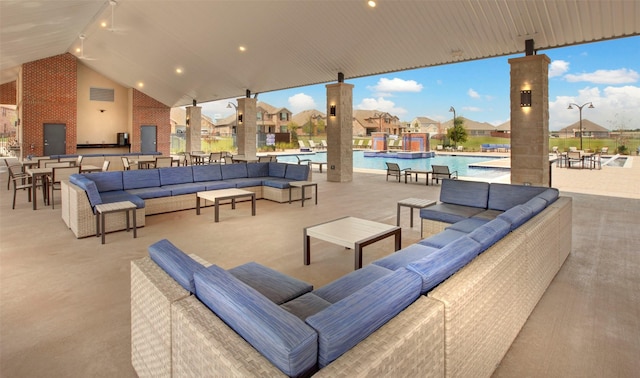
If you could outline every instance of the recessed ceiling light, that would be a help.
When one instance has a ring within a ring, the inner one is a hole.
[[[176,68],[175,72],[178,74],[182,74],[183,72],[182,68]]]
[[[368,6],[369,6],[373,8],[376,7],[376,2],[372,0],[370,0],[367,2]]]
[[[100,25],[101,25],[102,28],[106,28],[107,27],[107,23],[106,21],[102,21]]]
[[[246,47],[241,45],[240,47],[239,45],[239,51],[244,52],[246,51]]]
[[[81,48],[79,47],[77,47],[75,51],[78,53],[82,52],[81,51]]]
[[[142,88],[143,86],[144,88],[144,83],[143,82],[139,82],[138,85],[138,87]]]

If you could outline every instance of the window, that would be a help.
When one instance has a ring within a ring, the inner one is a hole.
[[[280,115],[280,120],[283,121],[288,121],[288,113],[284,112],[281,112]]]

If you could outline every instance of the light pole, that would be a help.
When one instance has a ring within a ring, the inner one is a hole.
[[[582,110],[584,106],[589,105],[588,109],[589,108],[595,108],[592,103],[593,102],[588,102],[581,105],[578,105],[574,103],[570,103],[567,109],[571,110],[573,109],[572,105],[576,106],[579,110],[579,118],[580,138],[580,150],[583,150],[583,133],[584,131],[582,125]]]
[[[449,112],[453,112],[453,121],[452,128],[455,130],[456,111],[454,107],[452,105],[449,110]]]
[[[238,107],[237,105],[230,102],[228,102],[227,108],[235,108],[236,113],[235,122],[235,127],[237,127],[238,123]]]

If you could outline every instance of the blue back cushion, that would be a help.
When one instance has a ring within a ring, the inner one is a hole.
[[[546,208],[547,204],[547,201],[539,197],[534,197],[525,203],[523,206],[528,207],[532,210],[533,214],[535,215],[539,213]]]
[[[528,220],[533,216],[533,209],[527,206],[522,205],[518,205],[500,214],[496,219],[501,219],[511,224],[511,231],[517,228]]]
[[[312,290],[313,286],[310,284],[279,272],[254,262],[250,262],[228,270],[232,275],[260,293],[276,304],[281,304],[291,300]]]
[[[480,243],[482,247],[481,252],[486,250],[510,232],[510,228],[511,224],[501,219],[497,218],[477,228],[467,235],[468,237]]]
[[[489,189],[489,183],[448,179],[444,179],[441,186],[440,197],[441,202],[480,208],[487,208]]]
[[[247,169],[247,164],[241,163],[235,164],[226,164],[220,166],[222,174],[222,177],[224,180],[236,178],[248,178]]]
[[[371,265],[377,265],[392,270],[396,270],[405,267],[412,262],[420,259],[440,249],[416,243],[404,248],[381,259],[372,262]]]
[[[559,195],[559,191],[557,189],[553,188],[549,188],[537,196],[538,197],[543,199],[546,201],[548,205],[551,204],[556,201]]]
[[[286,170],[288,165],[290,164],[274,162],[269,162],[269,175],[270,177],[283,178],[285,177]]]
[[[411,263],[406,268],[420,275],[422,279],[422,284],[421,293],[426,293],[463,267],[476,257],[481,249],[481,245],[477,242],[467,236],[464,236],[433,253],[421,259]]]
[[[161,185],[168,185],[188,183],[193,183],[193,175],[191,166],[187,166],[185,167],[172,167],[160,168],[158,169],[160,178]]]
[[[158,169],[145,169],[141,170],[133,170],[123,171],[122,173],[124,188],[124,190],[133,189],[153,187],[160,187],[160,180],[159,176]]]
[[[346,298],[307,318],[305,322],[317,331],[319,344],[318,357],[319,368],[325,367],[378,329],[416,300],[420,294],[421,281],[419,275],[402,268],[377,280]]]
[[[248,176],[249,178],[258,177],[268,177],[269,175],[269,163],[267,162],[259,162],[257,163],[248,163],[247,166],[247,170]]]
[[[204,266],[197,262],[187,255],[166,239],[163,239],[151,245],[148,249],[150,258],[170,276],[184,288],[192,293],[195,293],[195,288],[193,274]]]
[[[122,171],[112,171],[110,172],[101,172],[91,173],[85,174],[85,176],[95,182],[97,188],[99,192],[103,192],[119,190],[123,190],[123,182]]]
[[[195,273],[196,296],[221,319],[272,363],[288,376],[299,376],[314,368],[317,360],[318,340],[317,333],[296,316],[286,311],[242,282],[220,267],[214,265]]]
[[[489,194],[488,208],[495,210],[505,211],[519,204],[523,204],[540,193],[544,192],[548,188],[533,186],[516,185],[494,183],[490,185]]]
[[[70,183],[74,184],[82,189],[86,192],[88,199],[93,209],[95,206],[102,203],[102,199],[100,194],[97,189],[95,182],[80,174],[72,174],[69,179]]]
[[[297,181],[305,181],[308,179],[308,175],[310,167],[309,165],[291,165],[286,169],[285,178]]]
[[[212,164],[208,165],[198,165],[192,166],[193,177],[195,182],[213,181],[217,181],[222,180],[221,165],[219,164]]]
[[[330,303],[335,303],[345,298],[382,277],[391,274],[393,271],[378,265],[369,264],[362,268],[351,272],[314,291],[314,294],[319,297]]]

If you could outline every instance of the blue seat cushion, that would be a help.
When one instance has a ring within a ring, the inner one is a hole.
[[[126,191],[129,193],[138,196],[143,199],[147,199],[165,197],[169,197],[173,194],[170,189],[159,187],[147,187],[149,188],[130,189]]]
[[[253,187],[258,186],[262,186],[262,179],[260,178],[248,178],[243,178],[225,179],[224,181],[233,185],[237,188]],[[244,164],[232,164],[235,165],[246,165]]]
[[[102,203],[101,195],[98,190],[94,181],[89,179],[83,175],[79,174],[74,174],[69,177],[69,182],[75,185],[84,190],[93,209],[97,205]]]
[[[207,186],[202,183],[183,183],[181,184],[163,185],[161,189],[167,189],[171,191],[171,195],[173,196],[187,194],[195,193],[201,191],[205,191]]]
[[[247,168],[247,164],[239,163],[241,164],[230,164],[220,165],[223,180],[226,180],[238,178],[248,178]]]
[[[533,210],[529,207],[521,205],[517,205],[501,214],[497,218],[505,221],[511,225],[511,230],[514,230],[523,224],[533,216]]]
[[[544,192],[540,193],[537,197],[541,198],[545,200],[546,200],[548,205],[551,204],[556,201],[559,195],[559,191],[557,189],[553,188],[549,188],[544,191]]]
[[[221,169],[219,164],[210,164],[208,165],[199,165],[191,166],[193,175],[194,182],[202,182],[217,181],[222,180],[222,176]]]
[[[250,262],[228,270],[236,278],[248,285],[273,302],[277,304],[282,304],[311,291],[313,287],[311,284],[286,275],[262,265],[254,262]]]
[[[476,241],[466,236],[464,236],[433,253],[421,259],[411,263],[406,268],[420,275],[422,279],[422,283],[421,294],[426,293],[438,285],[467,264],[475,258],[481,249],[481,245]]]
[[[314,291],[314,294],[330,303],[335,303],[347,297],[380,278],[392,273],[392,271],[381,266],[369,264],[363,268],[353,271],[342,277]]]
[[[459,231],[467,233],[471,232],[480,226],[490,221],[489,219],[477,217],[471,217],[473,218],[468,218],[461,221],[455,223],[445,228],[448,229]]]
[[[306,322],[318,332],[318,368],[323,368],[352,348],[394,317],[417,299],[420,295],[421,281],[420,277],[404,268],[402,268],[382,277],[340,301],[307,318]]]
[[[206,191],[213,190],[235,188],[235,185],[231,183],[224,181],[205,181],[203,182],[198,182],[198,184],[202,184],[206,186]]]
[[[94,181],[99,192],[102,192],[118,190],[123,190],[123,178],[122,171],[112,171],[108,172],[103,172],[87,173],[83,175],[93,181]]]
[[[466,235],[468,233],[450,229],[445,229],[445,230],[418,242],[420,244],[436,248],[441,248]]]
[[[268,177],[269,175],[269,163],[267,162],[260,162],[256,163],[248,163],[247,166],[247,177],[253,178],[258,177]]]
[[[268,176],[276,178],[284,178],[288,164],[275,162],[269,162],[269,172]]]
[[[146,188],[160,187],[160,179],[158,169],[146,169],[142,170],[130,170],[122,172],[123,182],[123,186],[124,190]]]
[[[317,313],[323,310],[332,304],[310,292],[282,304],[280,307],[304,321],[308,317]]]
[[[435,205],[420,209],[420,217],[424,219],[428,219],[452,224],[483,212],[485,209],[467,206],[445,203],[440,203]]]
[[[519,185],[508,184],[492,183],[489,190],[489,195],[488,208],[496,210],[505,211],[517,205],[526,203],[530,199],[543,192],[547,189],[543,187]]]
[[[411,245],[374,262],[371,263],[391,270],[396,270],[400,268],[405,267],[410,263],[426,256],[438,250],[438,248],[428,246],[417,243]]]
[[[289,164],[286,170],[285,176],[284,178],[296,181],[305,181],[308,179],[309,169],[309,165],[299,165]]]
[[[184,167],[173,167],[159,168],[158,170],[160,178],[160,182],[162,186],[177,184],[192,183],[194,182],[193,177],[192,166],[186,166]]]
[[[481,252],[486,250],[509,233],[511,224],[502,219],[495,219],[479,227],[468,234],[468,237],[478,242],[482,247]]]
[[[291,376],[300,376],[312,370],[315,366],[317,361],[318,341],[317,333],[296,316],[286,311],[220,267],[213,265],[195,273],[194,277],[197,297],[221,319],[273,364],[285,374]]]
[[[440,194],[440,202],[486,209],[487,208],[489,192],[489,183],[483,182],[459,180],[448,179],[444,179],[442,183]]]
[[[196,261],[182,251],[165,238],[155,243],[148,247],[149,257],[171,277],[185,289],[192,293],[196,293],[193,276],[195,272],[205,267]]]
[[[277,178],[269,177],[271,178],[263,180],[263,185],[279,189],[285,189],[289,188],[289,184],[290,180],[282,178]]]
[[[117,190],[119,191],[102,192],[101,195],[103,203],[111,203],[124,201],[128,201],[134,203],[138,209],[145,207],[145,203],[143,199],[136,195],[131,194],[123,190]]]

